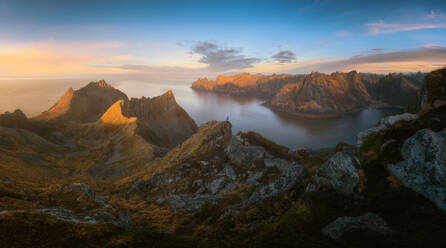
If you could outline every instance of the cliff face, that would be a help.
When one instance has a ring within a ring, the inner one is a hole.
[[[193,90],[212,92],[237,96],[254,96],[267,100],[265,105],[277,110],[305,116],[332,116],[378,106],[384,106],[407,107],[416,98],[423,81],[423,74],[415,74],[411,76],[407,76],[400,74],[391,74],[384,76],[372,74],[363,74],[354,71],[347,73],[333,73],[329,75],[315,72],[307,75],[273,75],[269,76],[261,75],[240,74],[231,76],[220,76],[214,81],[205,78],[195,81],[192,85]]]
[[[211,121],[203,125],[184,142],[170,150],[153,145],[138,134],[142,129],[170,125],[170,129],[151,129],[160,137],[177,128],[174,121],[185,119],[171,92],[158,97],[116,101],[96,123],[70,123],[59,128],[60,143],[55,143],[31,131],[18,128],[0,127],[0,243],[8,247],[62,247],[68,244],[103,247],[143,247],[156,243],[161,247],[215,247],[221,244],[231,247],[352,247],[395,247],[395,243],[405,247],[445,247],[446,213],[446,74],[442,70],[430,73],[424,84],[425,99],[422,110],[416,115],[407,113],[383,118],[378,125],[366,131],[357,147],[342,143],[331,149],[317,150],[306,149],[289,150],[253,132],[232,135],[232,123]],[[328,79],[323,75],[310,75],[305,87],[303,82],[300,90],[329,97],[342,96],[345,89],[355,92],[353,100],[373,98],[365,88],[380,81],[364,81],[361,76],[352,73],[347,77],[335,75]],[[25,117],[18,111],[1,116],[19,120]],[[318,87],[328,88],[330,93],[322,93]],[[287,85],[294,91],[297,86]]]
[[[112,126],[126,125],[136,122],[136,132],[152,144],[163,147],[171,148],[179,144],[184,141],[197,131],[198,127],[185,110],[178,105],[171,90],[164,94],[160,96],[152,98],[147,98],[143,97],[138,99],[133,98],[129,101],[120,100],[111,107],[101,118],[99,122]]]
[[[207,78],[199,79],[192,83],[192,87],[194,90],[212,92],[237,96],[253,96],[267,99],[271,97],[282,87],[287,84],[299,82],[303,79],[303,75],[291,75],[285,74],[277,75],[275,74],[270,76],[259,74],[252,75],[247,73],[243,73],[230,76],[218,76],[215,81],[213,80],[208,80]]]
[[[33,119],[39,120],[66,120],[84,123],[97,121],[104,112],[114,103],[119,100],[128,100],[126,95],[105,82],[102,80],[97,82],[92,82],[80,89],[75,91],[72,89],[67,90],[54,106]]]
[[[0,114],[0,126],[9,127],[19,127],[23,126],[24,122],[28,121],[27,120],[27,118],[25,114],[19,109],[18,109],[13,112],[5,112],[4,114]]]
[[[326,114],[341,113],[355,111],[365,108],[373,103],[373,99],[368,92],[363,82],[368,79],[355,72],[346,74],[342,73],[335,73],[329,76],[321,73],[313,73],[305,77],[303,82],[290,85],[282,88],[267,104],[272,107],[292,113],[313,114]]]

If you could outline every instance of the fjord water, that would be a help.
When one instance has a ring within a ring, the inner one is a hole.
[[[321,148],[333,146],[342,141],[352,144],[356,143],[356,137],[357,133],[366,129],[373,125],[387,113],[401,111],[393,108],[369,109],[337,118],[321,119],[304,119],[282,113],[277,113],[262,105],[263,101],[259,99],[251,98],[239,98],[211,93],[193,91],[189,85],[182,84],[178,85],[165,85],[130,82],[123,82],[116,87],[132,97],[137,97],[143,95],[154,96],[159,95],[172,88],[177,101],[199,125],[211,120],[225,120],[229,115],[229,119],[233,126],[233,133],[240,131],[248,131],[252,130],[260,133],[267,138],[291,148],[306,146],[312,148]]]
[[[191,90],[189,82],[175,83],[152,83],[140,81],[120,81],[106,80],[111,82],[113,86],[124,92],[130,97],[136,97],[147,96],[152,97],[160,95],[172,89],[177,101],[199,125],[211,120],[225,120],[228,115],[233,127],[233,132],[253,130],[278,143],[292,148],[306,146],[313,148],[321,148],[335,145],[341,141],[355,144],[356,134],[374,124],[387,113],[399,111],[395,109],[370,109],[338,118],[324,119],[300,119],[286,114],[274,112],[262,105],[263,101],[253,98],[238,98],[210,93],[201,93]],[[77,89],[87,84],[85,79],[69,80],[16,81],[10,82],[4,81],[0,83],[0,112],[11,111],[20,108],[30,117],[34,116],[51,107],[69,87]]]

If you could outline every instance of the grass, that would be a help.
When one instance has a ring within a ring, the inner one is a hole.
[[[375,160],[379,158],[380,154],[380,149],[382,144],[384,140],[383,134],[379,132],[375,132],[377,133],[373,133],[366,137],[361,146],[359,149],[359,152],[361,160],[365,159],[370,160]]]

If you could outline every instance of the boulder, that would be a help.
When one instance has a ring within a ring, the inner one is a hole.
[[[282,173],[282,175],[274,181],[267,184],[256,189],[247,200],[246,204],[250,204],[259,202],[272,197],[278,194],[285,192],[289,190],[300,182],[303,175],[303,169],[304,171],[303,165],[295,164]]]
[[[237,179],[237,175],[235,171],[231,165],[226,163],[224,169],[217,174],[217,176],[225,176],[231,179],[231,180],[235,180]]]
[[[328,160],[318,169],[313,177],[314,181],[319,185],[335,190],[335,191],[344,195],[351,195],[354,189],[358,183],[360,178],[357,170],[355,167],[354,163],[359,161],[357,157],[346,151],[342,151],[335,154]]]
[[[400,179],[405,186],[424,196],[437,205],[441,209],[446,211],[446,129],[440,132],[434,132],[428,129],[422,129],[417,132],[411,137],[404,142],[401,153],[404,160],[398,163],[388,165],[388,170],[391,174]]]
[[[376,234],[385,235],[390,234],[392,231],[386,221],[376,214],[370,213],[363,214],[365,215],[354,217],[340,217],[323,228],[321,232],[332,239],[337,240],[341,238],[344,233],[352,231],[362,231],[371,232]]]
[[[278,158],[275,158],[271,159],[265,159],[264,162],[266,167],[274,167],[278,169],[279,171],[283,171],[282,172],[287,170],[294,165],[294,163],[288,160]]]
[[[223,188],[227,181],[228,180],[224,177],[221,177],[216,179],[207,186],[208,190],[214,195],[218,193],[219,190]]]
[[[263,160],[265,153],[265,149],[260,146],[246,146],[241,143],[237,138],[233,136],[225,150],[227,156],[233,164],[244,167],[251,167],[254,161]]]
[[[359,147],[367,136],[373,133],[379,132],[387,129],[391,126],[400,121],[407,121],[414,120],[418,119],[419,116],[415,114],[406,113],[402,113],[404,114],[390,116],[382,118],[378,123],[377,125],[370,128],[364,131],[358,133],[357,138],[357,146]]]
[[[165,203],[166,204],[171,208],[175,210],[182,210],[189,211],[198,210],[202,205],[208,201],[214,201],[222,198],[223,197],[212,195],[208,195],[200,194],[192,196],[193,197],[183,194],[179,194],[181,195],[169,195],[168,197],[164,198],[159,198],[156,202],[157,204],[161,204]]]

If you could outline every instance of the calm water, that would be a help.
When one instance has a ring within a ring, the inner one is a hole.
[[[233,132],[253,130],[278,143],[293,148],[295,147],[306,146],[313,148],[321,148],[335,145],[341,141],[352,143],[356,143],[356,134],[366,129],[375,123],[387,113],[400,111],[397,109],[370,109],[338,118],[322,119],[305,119],[293,117],[285,114],[275,112],[261,105],[263,101],[256,99],[242,99],[210,93],[201,93],[194,91],[187,85],[146,85],[145,87],[150,88],[151,95],[155,96],[161,94],[167,90],[172,89],[176,97],[177,101],[199,125],[211,120],[225,120],[228,114],[233,127]],[[130,96],[140,96],[142,92],[141,87],[135,87],[136,82],[125,82],[117,86]]]
[[[257,99],[240,99],[209,93],[199,93],[190,89],[190,83],[168,83],[160,84],[136,81],[121,81],[112,84],[130,97],[147,96],[151,97],[159,95],[170,89],[174,92],[177,101],[199,125],[211,120],[225,120],[228,114],[233,125],[233,132],[253,130],[278,143],[292,148],[302,146],[317,148],[332,146],[341,141],[355,144],[355,137],[358,132],[366,129],[377,122],[385,113],[399,111],[395,109],[374,109],[366,110],[339,118],[325,119],[301,119],[284,114],[276,113],[261,105],[262,101]],[[29,116],[33,116],[51,107],[68,87],[78,88],[85,85],[85,80],[72,80],[60,81],[55,82],[0,82],[0,112],[9,111],[20,108]]]

